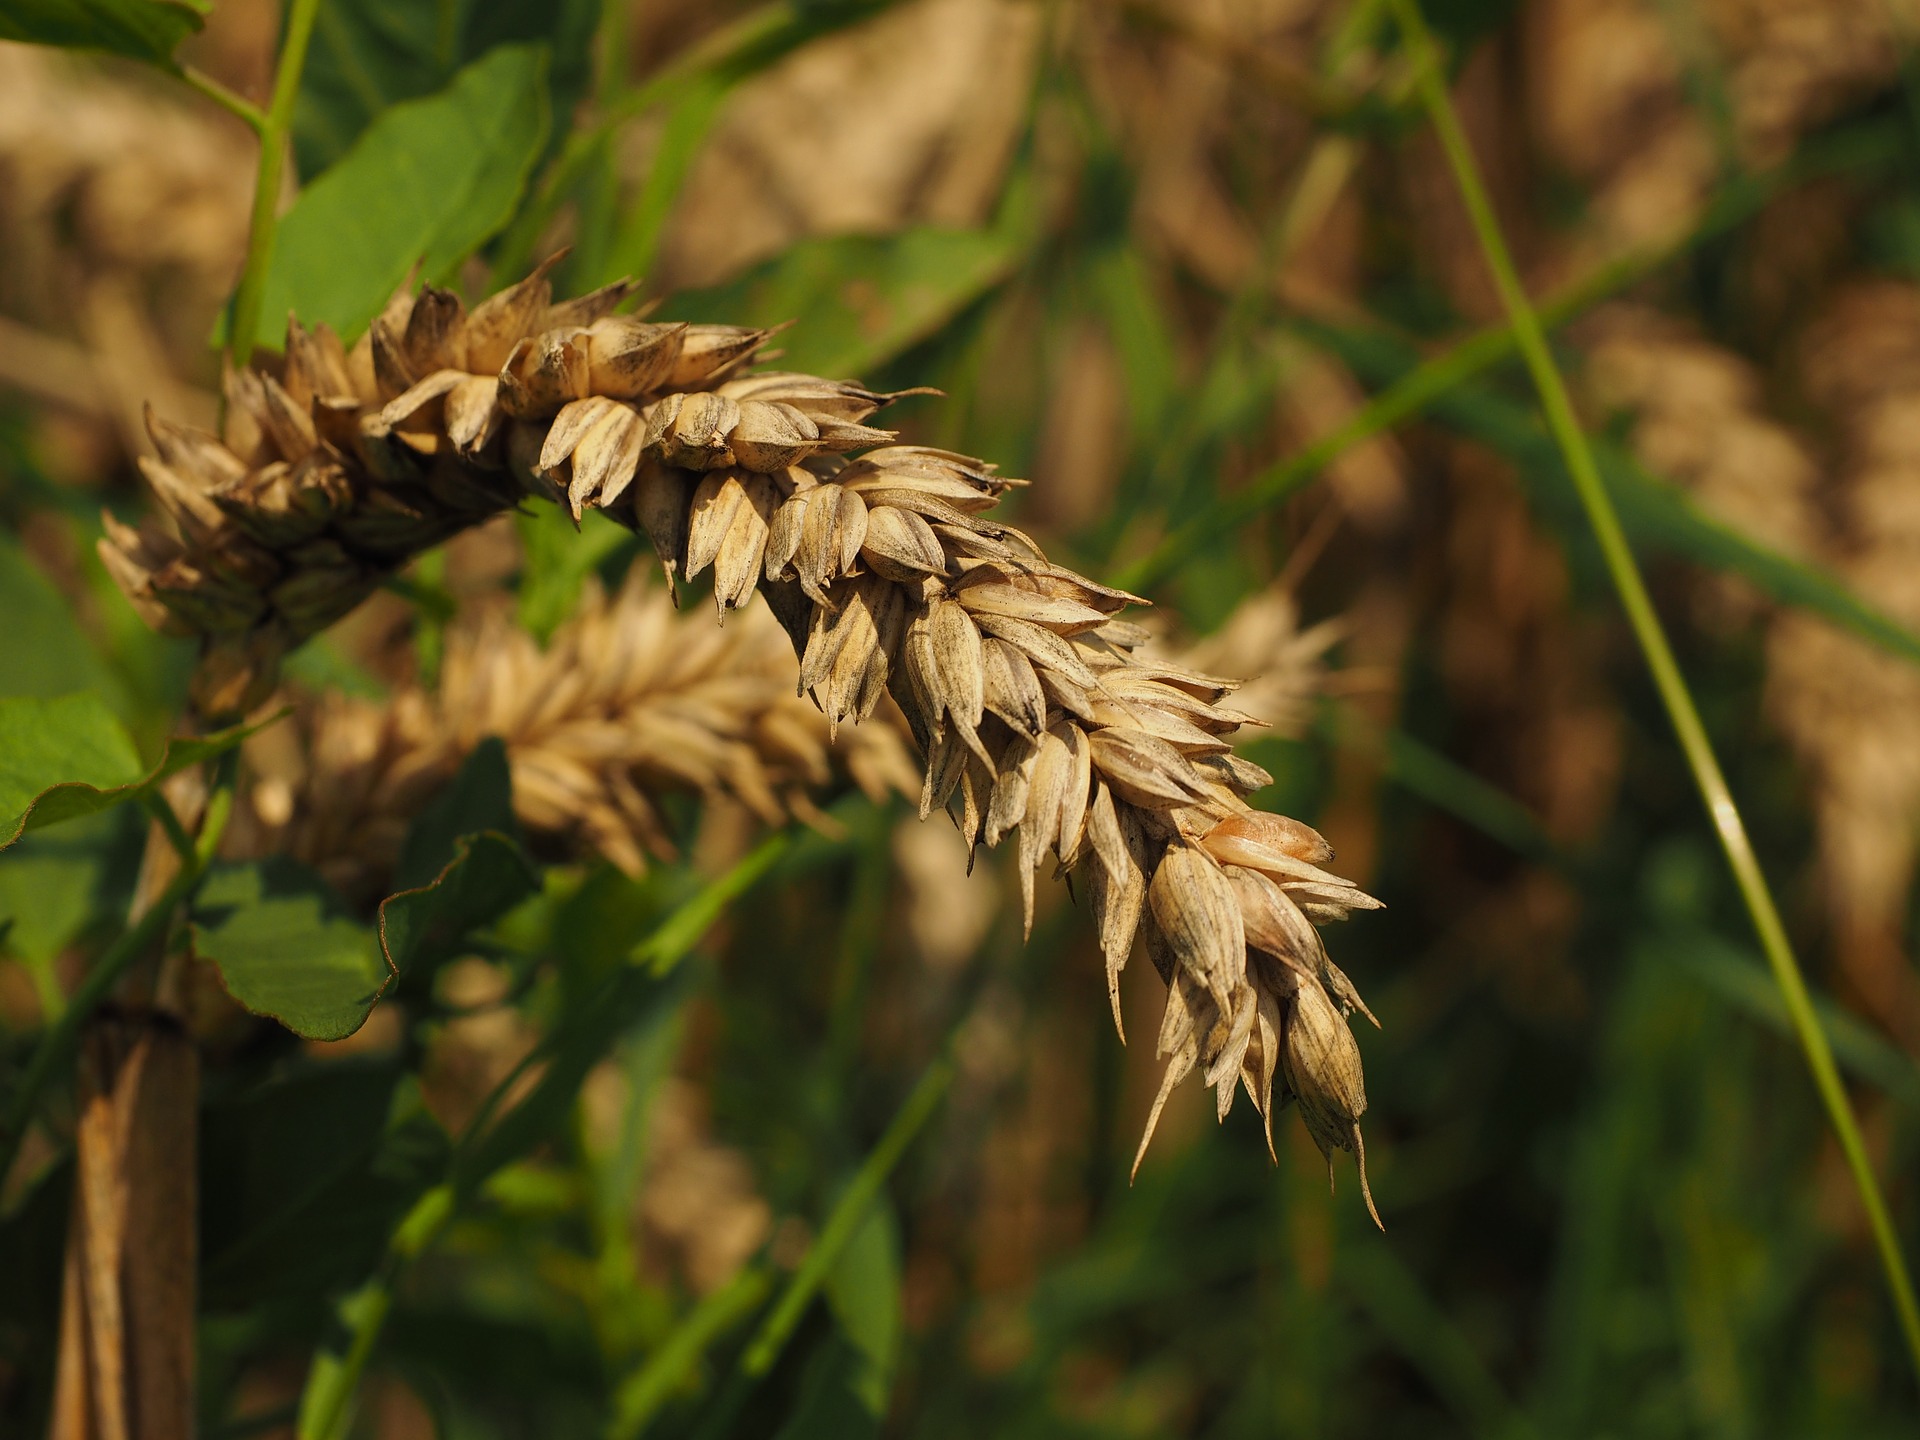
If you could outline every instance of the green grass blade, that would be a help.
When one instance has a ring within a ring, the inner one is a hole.
[[[943,1055],[928,1067],[881,1138],[839,1198],[813,1247],[809,1250],[741,1359],[741,1372],[750,1377],[763,1376],[772,1367],[832,1267],[858,1231],[878,1193],[916,1135],[933,1114],[956,1073],[951,1059]]]
[[[635,1440],[695,1366],[711,1345],[760,1306],[773,1286],[769,1270],[756,1264],[742,1270],[734,1279],[700,1301],[640,1368],[619,1385],[614,1402],[614,1417],[607,1430],[609,1440]]]
[[[1369,1320],[1415,1366],[1456,1414],[1479,1436],[1524,1440],[1538,1433],[1509,1398],[1447,1312],[1429,1296],[1403,1262],[1386,1246],[1365,1246],[1341,1253],[1340,1277]]]
[[[1416,0],[1390,0],[1416,71],[1416,86],[1448,160],[1541,402],[1654,680],[1707,807],[1859,1191],[1916,1373],[1920,1375],[1920,1312],[1907,1263],[1826,1036],[1743,821],[1632,552],[1618,514],[1546,340],[1541,321],[1525,293],[1439,68],[1435,47]]]

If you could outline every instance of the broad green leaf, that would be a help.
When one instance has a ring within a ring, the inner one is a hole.
[[[775,259],[722,286],[676,296],[670,308],[672,318],[760,325],[801,321],[782,341],[785,367],[837,377],[870,371],[930,336],[1012,273],[1024,246],[1015,234],[1002,231],[922,228],[887,237],[843,236],[803,240]]]
[[[552,56],[551,87],[554,114],[571,114],[589,76],[589,46],[600,9],[599,0],[325,0],[317,16],[292,125],[298,173],[310,180],[339,160],[384,109],[443,89],[460,69],[500,45],[545,43]]]
[[[363,132],[349,153],[306,188],[279,225],[269,269],[257,343],[279,349],[290,309],[309,325],[324,321],[350,340],[359,334],[418,262],[427,278],[442,278],[510,221],[548,134],[547,57],[543,47],[501,46],[466,68],[440,93],[388,108]]]
[[[406,1199],[375,1183],[367,1170],[382,1133],[400,1067],[392,1059],[352,1059],[304,1063],[205,1107],[201,1127],[201,1228],[205,1284],[215,1306],[228,1307],[271,1295],[297,1294],[316,1263],[322,1283],[350,1278],[354,1265],[375,1259],[385,1229]]]
[[[170,739],[159,763],[146,773],[124,728],[95,694],[83,693],[50,700],[27,697],[0,700],[0,849],[12,844],[25,832],[95,813],[148,792],[170,775],[233,748],[272,720],[197,738]]]
[[[494,830],[460,837],[450,860],[434,879],[424,886],[396,893],[381,902],[378,914],[379,944],[390,965],[399,970],[411,969],[422,957],[443,957],[458,946],[471,931],[496,919],[539,890],[539,880],[518,844],[509,836]]]
[[[846,1338],[859,1358],[850,1386],[868,1412],[875,1420],[885,1416],[902,1335],[899,1240],[892,1207],[883,1200],[875,1204],[827,1277],[825,1285],[826,1298]]]
[[[230,995],[250,1011],[276,1019],[306,1039],[338,1040],[357,1031],[395,974],[368,928],[350,918],[340,897],[313,871],[286,856],[257,862],[219,864],[209,872],[191,911],[197,954],[217,965]]]
[[[384,954],[396,969],[410,971],[422,957],[445,958],[471,931],[500,917],[541,888],[539,879],[520,848],[511,801],[511,777],[504,745],[490,736],[467,758],[456,778],[418,814],[408,833],[396,873],[397,892],[380,903],[377,929]]]
[[[84,692],[49,700],[27,697],[0,701],[0,844],[11,844],[23,831],[100,810],[129,796],[142,779],[142,767],[132,741],[116,717],[95,694]]]
[[[0,950],[18,957],[32,977],[46,1012],[55,1014],[64,1004],[64,993],[53,968],[61,953],[98,919],[117,912],[112,877],[124,878],[143,829],[139,817],[122,812],[92,816],[52,831],[26,836],[0,860]]]
[[[455,857],[460,839],[489,829],[510,836],[518,835],[511,797],[511,773],[504,745],[497,737],[486,737],[465,760],[453,781],[424,805],[409,827],[395,874],[396,889],[411,889],[429,885]]]
[[[0,532],[0,613],[8,617],[0,632],[0,697],[27,696],[50,698],[83,690],[103,691],[112,681],[76,618],[72,606],[31,560],[13,537]]]
[[[797,1400],[782,1427],[775,1433],[775,1440],[866,1440],[879,1434],[880,1419],[867,1403],[860,1389],[865,1358],[844,1336],[835,1333],[809,1357]]]
[[[210,1101],[203,1114],[201,1176],[204,1304],[229,1311],[266,1303],[297,1314],[318,1312],[324,1297],[354,1283],[376,1264],[391,1230],[446,1162],[449,1138],[420,1102],[418,1084],[392,1060],[348,1058],[295,1064],[256,1088]],[[312,1332],[288,1338],[310,1345]]]
[[[181,4],[179,0],[10,0],[0,11],[0,40],[101,51],[142,61],[171,70],[177,69],[173,53],[183,41],[201,29],[209,6],[201,0]]]

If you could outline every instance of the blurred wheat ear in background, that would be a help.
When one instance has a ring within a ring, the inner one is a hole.
[[[1902,1244],[1914,1227],[1919,624],[1909,572],[1920,317],[1919,16],[1888,0],[826,0],[810,3],[50,0],[0,24],[0,1305],[0,1433],[61,1437],[773,1436],[1908,1435],[1915,1423],[1920,1328]]]

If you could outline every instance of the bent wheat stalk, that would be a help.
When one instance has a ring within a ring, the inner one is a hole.
[[[1365,1005],[1325,950],[1316,926],[1379,903],[1322,867],[1332,851],[1312,829],[1245,803],[1271,777],[1233,752],[1229,737],[1254,718],[1223,704],[1236,683],[1138,653],[1147,633],[1117,615],[1138,598],[1051,563],[1028,535],[987,515],[1013,482],[979,459],[907,445],[866,422],[896,398],[844,381],[751,368],[771,330],[645,321],[613,313],[634,288],[626,282],[555,304],[547,265],[472,310],[434,286],[397,296],[350,351],[331,332],[290,323],[284,358],[228,373],[228,428],[222,438],[149,418],[159,459],[142,463],[175,531],[109,525],[101,554],[131,600],[155,625],[202,638],[196,701],[208,714],[244,710],[264,699],[288,650],[345,614],[409,557],[530,496],[605,515],[650,537],[671,585],[709,572],[722,619],[761,592],[799,656],[799,683],[833,726],[867,718],[890,692],[922,749],[921,815],[949,807],[971,848],[1015,834],[1029,928],[1035,873],[1047,858],[1085,878],[1119,1027],[1119,978],[1137,938],[1170,989],[1157,1047],[1167,1064],[1134,1168],[1175,1085],[1199,1070],[1224,1116],[1244,1087],[1270,1132],[1273,1110],[1294,1098],[1321,1151],[1354,1150],[1367,1191],[1359,1120],[1366,1107],[1360,1057],[1346,1018]]]

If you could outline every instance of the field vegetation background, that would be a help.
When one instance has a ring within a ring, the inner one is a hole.
[[[914,815],[919,770],[899,732],[826,735],[764,614],[715,624],[704,579],[673,610],[644,537],[540,505],[458,535],[295,655],[241,747],[226,862],[288,855],[331,888],[201,945],[183,1010],[199,1053],[197,1410],[204,1437],[1205,1437],[1889,1437],[1920,1424],[1915,1375],[1853,1180],[1528,376],[1390,7],[1370,0],[471,0],[320,0],[291,109],[279,249],[236,309],[259,163],[245,102],[268,109],[285,15],[267,0],[101,4],[163,27],[95,54],[0,42],[0,703],[90,695],[131,782],[150,770],[184,705],[193,647],[149,632],[98,560],[102,515],[145,516],[143,406],[211,426],[233,317],[276,350],[289,306],[355,336],[414,270],[479,299],[559,249],[559,296],[631,275],[670,318],[777,325],[784,367],[942,393],[900,401],[884,423],[1032,481],[1006,508],[1060,560],[1152,598],[1157,643],[1249,684],[1235,702],[1270,723],[1241,752],[1277,779],[1257,802],[1315,824],[1381,909],[1328,929],[1330,951],[1367,997],[1367,1171],[1385,1231],[1289,1115],[1268,1150],[1249,1106],[1217,1125],[1198,1083],[1176,1090],[1135,1180],[1128,1171],[1155,1090],[1161,985],[1136,959],[1116,1038],[1087,900],[1043,879],[1028,941],[1014,864]],[[1920,789],[1920,24],[1902,0],[1436,0],[1425,9],[1468,140],[1800,954],[1900,1236],[1920,1239],[1920,1005],[1912,908]],[[152,820],[134,804],[29,833],[0,858],[0,1096],[12,1095],[127,918]],[[43,1434],[53,1412],[75,1108],[65,1070],[48,1083],[0,1191],[0,1434]],[[478,830],[512,837],[486,905],[441,928],[359,1029],[303,1009],[306,981],[377,963],[376,902],[429,879]]]

